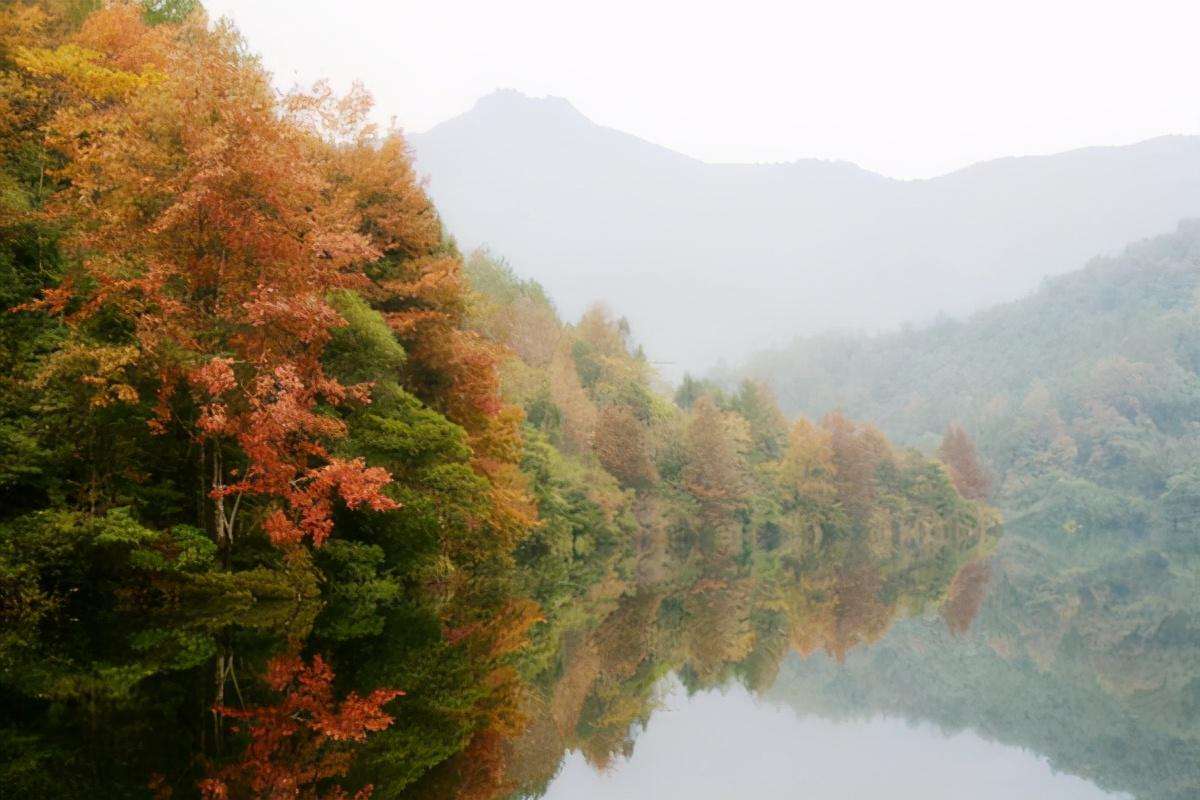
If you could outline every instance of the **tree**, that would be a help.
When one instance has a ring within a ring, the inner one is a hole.
[[[719,406],[724,402],[723,394],[719,388],[713,381],[706,379],[697,379],[689,373],[685,373],[674,395],[674,403],[683,409],[690,410],[696,401],[706,395],[715,399]]]
[[[745,452],[748,446],[748,437],[741,419],[720,410],[710,397],[705,396],[694,402],[685,433],[685,463],[683,471],[683,488],[697,500],[700,506],[702,522],[715,532],[729,523],[737,506],[746,498],[749,488],[746,478]]]
[[[745,419],[749,426],[751,448],[750,453],[755,461],[777,460],[781,456],[788,437],[788,422],[779,408],[775,397],[768,386],[763,383],[745,379],[740,385],[732,404],[733,409]]]
[[[1193,467],[1168,479],[1165,492],[1158,499],[1165,516],[1170,522],[1173,529],[1178,532],[1181,528],[1189,531],[1193,530],[1195,522],[1200,516],[1200,468]]]
[[[876,430],[869,426],[855,424],[839,412],[831,412],[822,419],[822,427],[828,432],[836,485],[842,507],[858,524],[865,524],[869,518],[878,493],[878,473],[880,466],[891,461],[892,455],[886,439]]]
[[[29,51],[21,58],[25,70],[52,81],[69,100],[48,125],[48,140],[67,160],[60,172],[66,184],[51,204],[55,217],[74,226],[69,245],[81,258],[81,269],[45,295],[40,307],[63,314],[76,339],[85,338],[101,318],[121,320],[123,343],[135,348],[138,370],[157,376],[152,429],[161,434],[178,425],[199,445],[210,504],[208,526],[219,543],[228,548],[241,520],[258,518],[273,542],[286,547],[308,537],[318,546],[331,531],[333,500],[385,510],[395,506],[381,491],[390,479],[385,471],[331,455],[327,444],[345,434],[342,424],[318,407],[366,401],[365,387],[346,387],[324,374],[319,357],[332,329],[344,323],[326,299],[331,291],[362,282],[362,264],[378,255],[370,242],[353,231],[354,218],[329,190],[310,154],[321,146],[305,128],[277,110],[266,75],[228,28],[209,29],[201,16],[179,25],[148,26],[135,6],[117,3],[90,16],[69,44]],[[337,109],[341,126],[354,127],[365,110],[353,97]],[[261,514],[240,514],[243,499],[260,496],[266,504]]]
[[[805,503],[828,504],[836,490],[834,484],[835,470],[831,433],[802,417],[796,420],[788,434],[787,445],[780,463],[779,478],[787,503],[794,505]]]
[[[648,428],[629,406],[612,404],[602,408],[598,416],[593,442],[593,449],[602,465],[625,486],[633,488],[647,488],[659,480],[650,449]]]
[[[953,423],[947,430],[937,453],[939,459],[946,465],[955,487],[964,498],[975,500],[985,500],[990,487],[990,480],[979,459],[975,445],[963,428]]]

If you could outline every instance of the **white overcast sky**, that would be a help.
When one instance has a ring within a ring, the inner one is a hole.
[[[477,98],[499,87],[564,97],[593,120],[711,162],[785,161],[810,157],[847,160],[893,177],[929,177],[987,158],[1058,151],[1087,145],[1128,143],[1163,134],[1200,132],[1200,2],[1193,0],[731,0],[719,3],[686,0],[205,0],[212,16],[230,15],[283,87],[327,76],[338,87],[360,78],[375,95],[381,119],[395,118],[407,131],[422,131],[469,108]]]

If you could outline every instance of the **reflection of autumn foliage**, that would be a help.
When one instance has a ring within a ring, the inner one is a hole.
[[[839,661],[843,661],[848,651],[857,645],[877,640],[889,627],[897,611],[894,605],[886,602],[882,594],[883,584],[878,568],[873,565],[860,565],[839,571],[835,592],[836,601],[832,609],[832,618],[825,649]]]
[[[750,601],[752,586],[749,581],[732,582],[722,579],[704,579],[690,589],[683,602],[688,621],[684,630],[683,643],[687,663],[702,684],[709,685],[722,674],[722,670],[726,665],[737,662],[748,655],[754,645],[754,634],[750,624]]]
[[[591,637],[597,648],[597,653],[605,667],[605,675],[619,679],[627,678],[634,675],[639,665],[650,655],[653,641],[655,621],[662,598],[658,593],[647,592],[622,597],[618,608],[604,620]]]
[[[229,718],[242,721],[236,727],[248,733],[250,740],[240,761],[215,770],[201,786],[204,799],[259,798],[266,800],[287,800],[294,798],[337,800],[348,796],[341,788],[321,789],[319,783],[346,774],[352,756],[346,744],[364,741],[370,732],[385,730],[394,720],[383,707],[404,692],[381,688],[364,697],[351,693],[339,702],[334,699],[332,669],[317,655],[308,666],[297,656],[279,656],[268,665],[264,679],[272,690],[283,695],[278,704],[242,709],[222,707],[215,710]],[[354,794],[356,800],[370,796],[369,786]]]
[[[499,796],[507,765],[505,744],[506,736],[503,732],[489,728],[476,733],[462,750],[446,761],[434,768],[426,778],[410,795],[416,800],[490,800]]]
[[[628,328],[602,309],[591,309],[576,326],[559,323],[554,354],[536,353],[521,340],[516,314],[552,320],[540,289],[516,278],[509,269],[479,253],[469,262],[483,312],[471,323],[499,338],[520,356],[506,388],[528,411],[527,424],[548,442],[566,445],[561,463],[534,459],[540,513],[553,524],[526,554],[534,570],[544,564],[550,574],[537,585],[550,602],[529,671],[533,677],[523,704],[534,720],[508,744],[502,795],[537,796],[566,750],[575,750],[601,769],[632,750],[636,733],[655,708],[655,687],[672,672],[692,691],[718,686],[735,677],[756,691],[766,691],[789,651],[824,651],[841,660],[851,649],[877,641],[897,617],[925,610],[942,599],[958,566],[989,548],[997,528],[993,513],[960,497],[942,466],[914,451],[894,450],[878,430],[833,413],[817,424],[801,419],[788,426],[769,391],[750,382],[731,392],[712,382],[686,379],[671,406],[653,392],[643,354],[630,345]],[[620,498],[602,514],[588,481],[597,463],[625,487],[631,539],[592,537],[595,526],[621,512]],[[591,448],[573,444],[594,419]]]
[[[966,633],[979,611],[987,592],[987,587],[991,577],[991,568],[986,561],[974,561],[963,566],[955,576],[950,586],[947,599],[940,610],[951,634],[960,635]]]

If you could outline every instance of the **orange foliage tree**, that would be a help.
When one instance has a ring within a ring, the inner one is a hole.
[[[71,243],[82,266],[57,289],[46,293],[42,306],[67,313],[67,323],[78,328],[99,317],[124,319],[142,369],[157,375],[154,429],[180,425],[200,444],[211,504],[210,530],[226,546],[236,533],[243,496],[264,497],[259,516],[270,539],[283,546],[308,538],[318,546],[330,534],[333,499],[383,510],[396,506],[381,491],[391,478],[384,470],[332,456],[328,444],[344,433],[343,424],[319,408],[367,400],[367,387],[341,385],[323,372],[319,356],[341,318],[325,299],[331,290],[364,284],[363,265],[379,256],[377,248],[357,230],[355,212],[321,173],[311,133],[278,109],[268,78],[228,26],[209,27],[201,14],[178,26],[148,26],[133,3],[114,3],[91,15],[68,44],[24,52],[24,66],[68,98],[47,126],[50,145],[65,157],[57,176],[65,185],[52,204],[53,215],[72,224]],[[362,113],[361,105],[347,104],[337,109],[348,126]]]
[[[985,500],[990,487],[990,479],[981,463],[974,443],[962,427],[955,425],[950,425],[946,432],[937,454],[939,459],[946,465],[955,487],[963,497],[975,500]]]
[[[893,458],[890,447],[883,435],[871,426],[855,424],[839,412],[834,412],[825,416],[821,425],[829,434],[829,440],[835,472],[835,483],[842,506],[852,519],[860,523],[866,522],[877,494],[876,483],[879,467]]]
[[[626,487],[647,488],[656,482],[658,478],[650,447],[648,426],[638,418],[634,410],[624,404],[612,404],[602,408],[598,416],[593,443],[594,452],[604,467]]]

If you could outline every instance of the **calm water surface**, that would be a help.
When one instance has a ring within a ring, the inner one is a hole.
[[[816,593],[803,602],[781,600],[757,583],[737,596],[738,578],[677,581],[632,619],[655,620],[626,666],[582,665],[594,650],[570,652],[546,715],[572,734],[556,740],[565,753],[543,791],[549,800],[781,798],[816,800],[883,798],[903,800],[1047,798],[1054,800],[1184,800],[1200,798],[1200,557],[1184,549],[1129,543],[1128,537],[1073,537],[1060,531],[1023,530],[1016,525],[972,569],[960,567],[939,603],[909,603],[903,593],[922,594],[922,582],[853,578],[855,558],[842,565],[837,579],[813,590],[814,576],[798,570],[795,585]],[[931,575],[924,555],[896,569],[893,554],[879,557],[869,571],[885,575]],[[685,653],[653,681],[643,668],[656,647]],[[593,683],[572,717],[559,709],[580,671]],[[781,631],[776,647],[760,652],[774,625]],[[670,629],[674,612],[684,622],[682,630]],[[624,613],[619,605],[605,625]]]
[[[989,741],[973,732],[948,732],[933,725],[888,717],[836,721],[814,716],[799,716],[792,710],[758,698],[740,687],[689,695],[676,680],[665,682],[662,706],[642,732],[632,755],[602,772],[592,768],[579,753],[570,754],[546,796],[550,800],[649,798],[656,800],[726,800],[730,798],[833,800],[888,798],[895,800],[1012,800],[1016,798],[1057,798],[1061,800],[1097,800],[1128,798],[1129,794],[1105,792],[1086,780],[1054,771],[1045,758],[1024,748]]]

